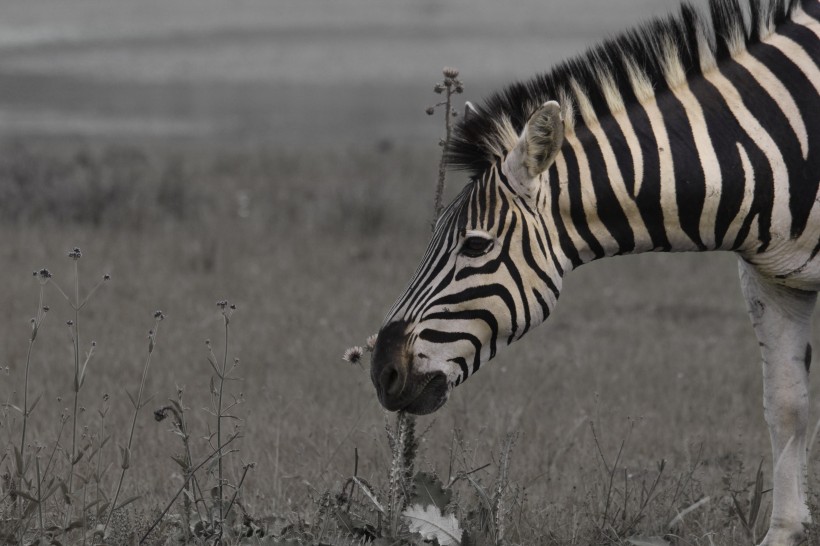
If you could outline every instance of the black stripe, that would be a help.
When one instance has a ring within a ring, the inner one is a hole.
[[[490,359],[496,355],[498,328],[498,322],[495,316],[487,309],[468,309],[457,311],[442,311],[431,313],[422,317],[421,321],[436,320],[479,320],[486,323],[491,332],[490,343]]]
[[[544,269],[538,264],[535,256],[533,253],[533,249],[529,231],[529,225],[523,223],[522,228],[522,253],[526,263],[529,267],[547,286],[557,298],[559,293],[555,284]],[[536,243],[545,261],[549,263],[546,257],[546,250],[541,243],[536,229]]]
[[[725,237],[742,204],[744,196],[745,177],[749,174],[744,172],[737,146],[737,141],[747,137],[732,113],[724,98],[710,82],[702,78],[698,78],[689,83],[690,90],[701,105],[711,145],[716,157],[721,174],[721,190],[714,228],[715,244],[717,248],[721,248]]]
[[[661,204],[660,181],[660,163],[658,145],[648,116],[642,106],[628,109],[627,113],[641,149],[643,172],[643,178],[640,186],[640,190],[636,196],[636,201],[645,225],[652,241],[653,248],[668,251],[672,248],[668,239],[664,222],[663,210]]]
[[[522,303],[524,314],[524,322],[522,331],[519,333],[517,328],[513,328],[508,339],[508,344],[524,335],[529,330],[531,323],[530,311],[526,297],[524,284],[517,265],[508,252],[503,254],[503,261],[512,281],[514,282]],[[510,225],[510,232],[513,232],[518,221],[518,214],[511,214]]]
[[[797,139],[789,143],[778,143],[781,148],[794,147],[794,152],[787,157],[787,163],[794,160],[797,167],[796,172],[790,171],[789,203],[792,219],[791,234],[793,238],[798,237],[805,230],[810,212],[820,184],[820,135],[818,131],[820,124],[820,98],[813,85],[796,64],[778,49],[767,44],[760,44],[750,50],[751,54],[768,67],[779,80],[785,85],[796,104],[806,128],[808,137],[808,152],[807,159],[803,160]],[[816,37],[812,33],[813,58],[817,58],[820,53]],[[784,125],[783,130],[787,130],[791,125]]]
[[[551,207],[551,212],[556,228],[558,235],[558,243],[564,256],[569,260],[573,268],[577,267],[583,263],[575,247],[572,242],[564,225],[560,209],[560,193],[562,190],[562,186],[561,182],[558,178],[557,167],[553,164],[549,171],[550,175]],[[547,232],[545,225],[545,233]]]
[[[431,302],[430,307],[439,306],[446,307],[450,305],[455,305],[468,302],[472,303],[481,299],[497,297],[502,300],[505,307],[509,310],[511,326],[511,331],[515,332],[517,329],[517,322],[518,318],[514,300],[507,287],[501,284],[495,283],[491,284],[469,287],[459,292],[443,296],[436,299]]]
[[[768,135],[772,137],[782,156],[788,175],[788,180],[784,181],[791,187],[799,190],[805,183],[803,179],[806,174],[803,169],[803,161],[800,151],[799,143],[785,116],[776,103],[757,82],[753,75],[739,64],[733,62],[721,67],[721,71],[736,87],[749,111],[754,113],[755,117]],[[807,206],[799,228],[800,233],[805,225],[813,200],[808,203],[803,203],[802,206]],[[804,193],[796,197],[804,199],[808,196]],[[793,203],[798,209],[802,208],[800,204]],[[812,177],[816,177],[818,173],[811,173]],[[813,182],[815,188],[815,194],[817,181]],[[796,227],[793,223],[792,230],[794,231]]]
[[[696,245],[699,250],[707,250],[699,234],[699,225],[705,199],[705,178],[694,140],[694,135],[683,105],[672,93],[663,93],[656,96],[657,103],[667,129],[674,174],[678,217],[682,230]]]
[[[752,235],[759,243],[755,252],[760,253],[765,251],[771,240],[770,226],[774,194],[773,172],[767,158],[750,136],[744,133],[738,140],[749,157],[753,173],[745,173],[747,177],[753,176],[754,185],[752,202],[748,216],[744,219],[733,244],[730,250],[736,250],[741,247],[749,235],[752,222],[757,218],[758,228],[758,233]]]
[[[596,212],[603,225],[615,240],[618,246],[617,254],[628,253],[634,250],[635,246],[634,234],[625,213],[617,199],[611,184],[610,179],[600,146],[595,137],[586,126],[578,128],[576,132],[578,139],[584,150],[591,174],[591,184],[596,197]]]
[[[605,254],[602,246],[594,236],[589,227],[583,205],[581,194],[581,190],[582,184],[577,159],[573,150],[568,146],[564,146],[562,150],[567,169],[567,182],[566,186],[569,198],[570,216],[573,224],[576,230],[593,254],[593,259],[603,258]]]
[[[486,184],[486,190],[489,194],[489,203],[488,212],[487,231],[491,231],[495,223],[496,213],[496,194],[498,190],[497,185],[491,184]]]
[[[632,151],[628,145],[622,129],[612,116],[607,116],[600,120],[601,126],[615,157],[620,172],[629,196],[635,198],[635,175],[633,162]]]
[[[445,332],[436,330],[426,329],[419,332],[419,339],[433,343],[442,344],[447,344],[459,341],[468,341],[473,345],[475,353],[473,365],[473,374],[479,369],[481,364],[480,359],[481,345],[479,340],[472,334],[465,332]]]
[[[548,248],[551,262],[556,271],[558,277],[563,276],[564,271],[557,256],[556,256],[552,241],[544,219],[544,214],[538,214],[537,219],[541,227],[541,230],[536,230],[536,236],[539,246],[542,247],[546,246]],[[542,241],[542,232],[544,236],[544,241]]]
[[[536,290],[532,288],[532,292],[542,311],[542,321],[546,320],[549,317],[550,311],[549,307],[543,296]]]
[[[459,366],[461,370],[461,374],[456,380],[455,385],[457,386],[468,378],[469,374],[469,369],[465,358],[461,357],[456,357],[448,360],[455,363]]]

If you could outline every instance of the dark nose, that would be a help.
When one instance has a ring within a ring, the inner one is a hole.
[[[387,409],[392,411],[400,408],[400,398],[406,382],[408,368],[405,347],[407,322],[399,321],[388,324],[379,332],[374,350],[371,368],[371,379],[375,386],[381,403]]]

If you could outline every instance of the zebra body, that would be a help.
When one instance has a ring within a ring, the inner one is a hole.
[[[444,404],[452,388],[472,375],[501,349],[550,316],[560,293],[563,275],[584,263],[609,256],[650,251],[733,251],[739,256],[741,284],[763,357],[765,416],[770,428],[775,463],[772,521],[763,545],[796,544],[809,517],[805,493],[810,319],[820,282],[820,8],[818,0],[778,0],[763,7],[754,1],[746,12],[736,0],[712,0],[710,23],[686,5],[676,19],[658,21],[606,43],[526,84],[515,84],[472,112],[459,126],[448,160],[471,171],[471,181],[439,218],[429,247],[407,289],[389,312],[377,341],[370,375],[386,408],[427,414]]]

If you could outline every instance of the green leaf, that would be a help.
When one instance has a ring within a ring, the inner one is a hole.
[[[130,449],[124,446],[120,446],[121,458],[121,468],[125,470],[130,467]]]
[[[32,412],[39,402],[42,396],[42,393],[41,393],[37,395],[37,396],[30,406],[27,411],[28,415],[31,415]]]
[[[187,469],[188,465],[187,461],[180,456],[173,455],[172,454],[171,459],[175,462],[183,469]]]
[[[29,503],[28,504],[25,509],[23,514],[23,518],[21,518],[25,521],[34,511],[38,506],[38,502],[34,501]]]
[[[139,408],[137,409],[140,409],[144,407],[150,403],[155,397],[155,394],[148,397],[141,403]]]
[[[134,408],[137,408],[137,404],[134,398],[131,394],[127,389],[124,389],[126,393]]]
[[[22,415],[24,413],[22,409],[19,407],[13,404],[9,403],[6,403],[2,405],[5,407],[10,408]]]
[[[13,446],[13,450],[15,461],[17,476],[22,476],[24,473],[24,465],[22,457],[20,450],[17,446]]]
[[[23,491],[17,490],[12,490],[11,493],[12,494],[23,498],[34,503],[38,503],[37,499],[28,493]]]
[[[411,500],[411,504],[419,504],[425,507],[430,505],[435,506],[443,512],[450,503],[452,499],[452,491],[444,489],[442,482],[435,474],[426,472],[417,472],[413,478],[414,488],[414,493]]]
[[[140,496],[132,496],[123,501],[112,510],[118,510],[129,504],[133,503],[134,502],[140,498]]]
[[[386,510],[373,492],[369,485],[363,480],[355,476],[351,478],[359,487],[371,501],[374,505],[382,514],[386,514]]]
[[[408,525],[411,532],[420,534],[424,540],[436,540],[440,546],[459,546],[463,532],[457,520],[453,514],[444,515],[436,506],[423,507],[419,504],[414,504],[401,513]]]

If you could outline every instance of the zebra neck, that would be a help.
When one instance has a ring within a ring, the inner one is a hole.
[[[689,161],[673,162],[673,147],[684,146],[679,136],[662,131],[646,133],[653,128],[648,107],[645,111],[644,127],[638,127],[625,116],[619,120],[613,117],[602,119],[597,126],[581,126],[568,137],[551,173],[558,184],[553,184],[552,198],[558,200],[556,226],[563,249],[571,268],[607,256],[654,251],[693,251],[719,248],[716,242],[700,233],[706,195],[720,195],[715,179],[706,179],[696,155]]]
[[[820,216],[815,204],[820,182],[815,175],[820,168],[820,155],[810,152],[820,140],[820,128],[814,123],[820,104],[816,50],[820,26],[815,18],[801,13],[770,36],[702,74],[695,74],[680,85],[655,92],[648,99],[579,126],[566,136],[562,149],[549,171],[545,216],[552,221],[556,238],[570,268],[604,256],[652,251],[732,250],[745,254],[762,254],[779,241],[809,238],[810,217]]]

